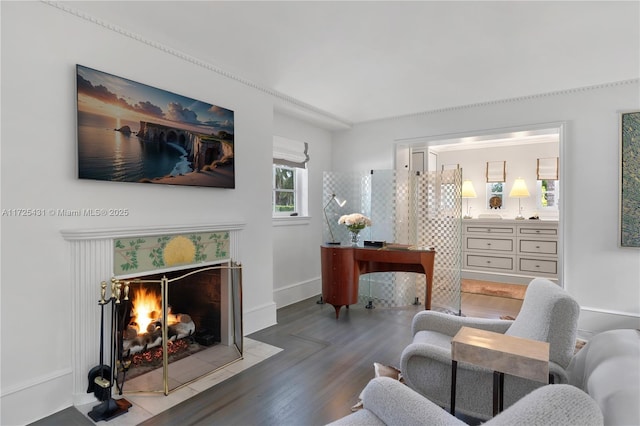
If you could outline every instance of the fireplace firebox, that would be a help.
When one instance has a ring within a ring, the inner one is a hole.
[[[124,279],[112,279],[112,288],[116,289],[117,297],[114,326],[116,359],[113,382],[119,394],[137,392],[160,392],[166,395],[175,390],[242,358],[241,287],[241,265],[226,264],[180,270]]]

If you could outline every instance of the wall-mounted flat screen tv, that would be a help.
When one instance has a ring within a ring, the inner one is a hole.
[[[234,151],[234,111],[83,66],[77,64],[77,102],[78,178],[108,181],[230,188],[235,188]]]

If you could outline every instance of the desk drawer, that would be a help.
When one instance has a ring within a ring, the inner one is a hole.
[[[528,258],[519,258],[519,270],[523,272],[528,273],[532,272],[534,273],[557,274],[557,261],[553,260],[547,260]]]
[[[466,238],[466,249],[471,250],[503,251],[511,252],[514,248],[514,241],[511,239],[501,239],[479,238]]]
[[[466,257],[466,267],[473,268],[484,268],[489,269],[508,270],[512,270],[514,266],[514,259],[511,257],[489,256],[472,255],[468,254]]]
[[[557,241],[525,240],[519,240],[519,251],[522,253],[542,254],[557,255]]]

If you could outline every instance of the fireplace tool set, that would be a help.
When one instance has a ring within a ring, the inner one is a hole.
[[[124,301],[129,301],[129,286],[127,281],[124,286],[119,280],[111,279],[111,296],[106,298],[107,283],[103,281],[101,285],[101,297],[99,301],[101,312],[100,345],[99,364],[91,369],[88,374],[89,383],[87,393],[93,393],[101,403],[93,408],[87,415],[96,422],[103,420],[109,420],[127,412],[132,405],[129,401],[123,398],[115,400],[112,396],[112,388],[116,380],[118,364],[121,363],[119,345],[117,341],[118,319],[121,309],[121,295]],[[109,365],[105,364],[104,358],[105,354],[104,345],[105,311],[105,305],[111,305],[111,335],[109,353]]]

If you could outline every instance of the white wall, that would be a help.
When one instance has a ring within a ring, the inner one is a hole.
[[[562,122],[566,124],[563,145],[560,149],[562,176],[562,201],[561,208],[564,275],[562,284],[575,297],[582,307],[579,327],[587,333],[615,327],[640,327],[640,249],[618,248],[618,217],[619,111],[640,108],[639,85],[637,81],[587,90],[568,91],[555,95],[535,96],[514,101],[493,103],[373,122],[356,125],[353,129],[337,133],[334,137],[333,164],[335,171],[378,169],[390,169],[394,167],[394,140],[431,137],[474,132],[485,134],[489,130]]]
[[[322,183],[323,171],[331,169],[331,133],[277,112],[274,116],[274,134],[291,139],[307,142],[310,159],[308,163],[308,186],[309,218],[282,218],[273,221],[273,269],[274,299],[278,308],[320,294],[321,290],[320,269],[320,245],[322,241],[323,214],[322,209]]]
[[[537,174],[536,176],[537,158],[558,157],[558,143],[540,143],[525,145],[439,152],[437,159],[438,164],[436,169],[439,170],[441,165],[458,164],[462,169],[463,179],[471,179],[477,195],[476,199],[468,199],[468,203],[472,217],[478,217],[478,214],[489,213],[501,215],[503,218],[512,219],[518,214],[518,200],[509,198],[508,194],[516,178],[521,177],[525,180],[531,196],[521,199],[522,213],[525,218],[537,213],[543,219],[558,219],[558,210],[546,210],[537,208],[538,196],[536,186]],[[504,188],[503,206],[499,209],[489,209],[487,200],[486,165],[487,161],[506,161],[506,180]],[[467,210],[467,199],[463,199],[463,215]]]
[[[2,216],[1,263],[1,425],[28,423],[72,405],[71,363],[70,262],[67,245],[59,232],[64,229],[119,228],[159,225],[246,222],[241,238],[244,292],[244,333],[248,334],[276,323],[273,281],[273,230],[271,212],[271,169],[274,101],[266,94],[213,72],[209,67],[187,61],[162,46],[158,48],[41,2],[2,2],[2,58],[1,67],[2,106],[1,209],[37,208],[46,209],[124,208],[130,211],[127,217],[20,217]],[[235,110],[236,190],[225,189],[124,184],[76,179],[76,130],[75,67],[79,64]],[[324,145],[329,136],[321,131],[312,134],[311,146],[321,168],[329,163],[329,154]],[[318,259],[307,274],[281,280],[288,283],[310,280],[319,275]],[[293,119],[280,127],[299,137],[313,127],[297,128]],[[297,233],[315,233],[320,243],[320,225],[313,221]],[[319,192],[316,169],[312,173],[314,197]],[[318,201],[311,199],[311,212],[318,212]]]

